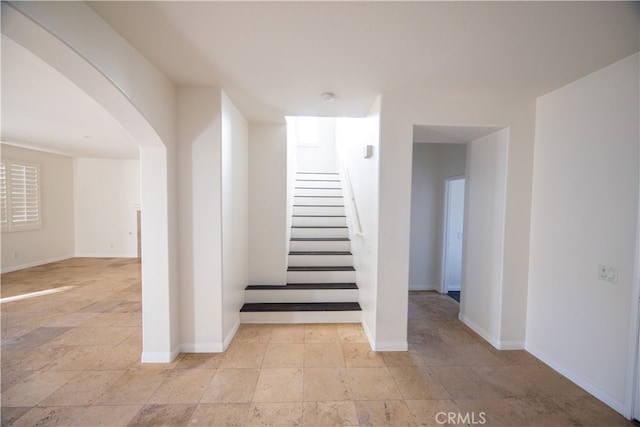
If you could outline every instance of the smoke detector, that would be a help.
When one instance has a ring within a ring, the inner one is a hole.
[[[326,102],[330,102],[334,101],[335,97],[335,94],[330,92],[325,92],[321,94],[321,96],[322,100]]]

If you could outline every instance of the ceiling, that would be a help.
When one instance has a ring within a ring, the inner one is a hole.
[[[89,6],[176,84],[217,86],[223,88],[250,122],[282,122],[284,115],[364,116],[378,94],[406,93],[416,89],[441,96],[494,94],[535,98],[638,51],[640,41],[639,2],[334,2],[330,1],[270,2],[169,1],[117,2],[89,2]],[[2,138],[42,144],[82,154],[112,148],[112,152],[100,156],[129,157],[137,149],[122,128],[85,94],[46,65],[2,37]],[[334,102],[322,102],[321,94],[328,91],[337,94]]]
[[[534,97],[548,92],[637,51],[640,39],[637,3],[605,2],[371,2],[364,1],[236,2],[199,1],[192,2],[89,2],[92,8],[156,66],[179,84],[214,85],[224,89],[251,122],[282,121],[282,115],[362,116],[367,112],[377,95],[416,88],[444,94],[504,94]],[[336,93],[336,100],[330,103],[323,102],[320,95],[326,91]]]
[[[137,144],[116,120],[94,100],[50,66],[21,46],[3,35],[1,56],[2,62],[2,111],[1,138],[3,142],[24,147],[78,157],[131,158],[139,158],[139,149]]]

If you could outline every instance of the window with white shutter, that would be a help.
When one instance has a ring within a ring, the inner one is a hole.
[[[40,171],[38,165],[14,161],[4,160],[0,165],[0,220],[3,231],[15,231],[28,230],[40,228],[41,224],[40,189]]]

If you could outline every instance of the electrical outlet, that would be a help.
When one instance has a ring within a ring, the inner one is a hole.
[[[600,264],[602,265],[599,265],[599,279],[602,280],[611,282],[616,283],[617,281],[617,277],[618,273],[617,268],[609,266],[604,265]]]

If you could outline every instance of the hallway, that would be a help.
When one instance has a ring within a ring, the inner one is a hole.
[[[140,365],[141,341],[139,262],[132,259],[86,259],[78,258],[2,275],[2,298],[54,289],[61,291],[2,304],[2,425],[148,425],[193,426],[252,425],[439,425],[443,412],[474,416],[477,422],[482,412],[488,425],[521,426],[565,426],[569,425],[624,426],[632,424],[524,351],[497,351],[457,320],[458,304],[450,298],[433,292],[411,292],[409,306],[409,352],[371,352],[362,328],[357,324],[299,325],[242,325],[227,352],[219,354],[181,354],[172,364]]]

